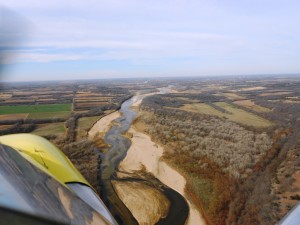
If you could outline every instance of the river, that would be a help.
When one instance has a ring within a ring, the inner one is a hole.
[[[108,208],[119,224],[133,225],[138,224],[136,220],[124,204],[119,198],[114,189],[112,183],[113,180],[118,180],[115,173],[118,172],[118,165],[124,158],[131,144],[130,140],[123,135],[131,126],[133,121],[136,117],[136,112],[132,110],[131,106],[136,101],[138,101],[140,96],[134,96],[134,97],[124,102],[121,107],[120,111],[121,115],[115,122],[105,135],[104,140],[111,146],[106,153],[102,155],[101,170],[101,197]],[[168,198],[171,204],[167,217],[161,220],[156,224],[163,225],[184,225],[189,213],[189,208],[187,203],[184,198],[178,193],[160,182],[159,180],[155,179],[154,182],[162,188],[158,189]],[[163,89],[160,93],[165,93],[167,89]]]

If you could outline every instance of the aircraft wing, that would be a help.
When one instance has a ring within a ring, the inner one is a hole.
[[[100,224],[106,225],[117,224],[106,208],[101,200],[91,188],[87,184],[79,182],[65,183],[61,183],[59,179],[55,179],[55,175],[45,169],[41,169],[40,163],[34,163],[35,161],[28,160],[20,149],[16,149],[3,143],[6,140],[0,137],[0,224],[10,225],[21,224],[27,225],[43,224],[47,225],[54,224]],[[18,137],[13,135],[15,139],[15,142],[18,143]],[[37,139],[42,138],[37,136]]]

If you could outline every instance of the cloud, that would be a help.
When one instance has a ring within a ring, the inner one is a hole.
[[[85,58],[80,55],[76,54],[52,54],[34,53],[19,53],[17,56],[17,61],[22,63],[27,62],[34,62],[43,63],[47,62],[64,61],[72,61],[81,60]]]
[[[150,2],[146,0],[88,0],[84,1],[78,0],[28,0],[24,1],[16,0],[11,0],[6,3],[28,18],[34,25],[26,43],[22,48],[9,50],[19,55],[14,62],[31,63],[55,66],[52,62],[60,63],[68,68],[68,62],[81,62],[100,63],[104,61],[116,62],[110,64],[112,71],[117,65],[124,74],[131,74],[127,70],[133,66],[146,68],[155,67],[157,71],[168,68],[170,74],[174,70],[191,73],[202,71],[203,73],[223,71],[225,74],[234,71],[250,71],[273,70],[273,68],[298,68],[294,59],[300,57],[300,45],[299,41],[300,31],[299,17],[300,3],[290,0],[284,2],[267,0],[262,2],[258,0],[237,2],[232,0],[227,1],[191,0],[154,0]],[[262,64],[267,65],[268,69],[263,68]],[[33,65],[30,70],[35,70]]]

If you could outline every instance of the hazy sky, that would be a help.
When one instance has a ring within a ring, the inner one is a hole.
[[[42,80],[129,77],[184,76],[255,74],[300,73],[300,1],[282,0],[171,0],[18,0],[4,1],[0,3],[23,17],[20,27],[27,26],[27,31],[21,47],[9,51],[15,53],[10,59],[5,71],[5,80]]]

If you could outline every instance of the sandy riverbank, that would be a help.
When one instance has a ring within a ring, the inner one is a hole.
[[[120,198],[126,206],[132,213],[140,225],[145,225],[156,224],[161,218],[165,218],[168,214],[169,208],[170,203],[166,197],[158,190],[140,182],[131,182],[121,181],[123,182],[116,181],[112,181],[113,185]]]
[[[133,134],[131,146],[127,153],[127,155],[123,161],[119,164],[119,170],[125,172],[134,173],[140,170],[144,167],[147,171],[151,173],[163,183],[175,190],[186,198],[187,201],[190,208],[190,212],[188,220],[186,224],[189,225],[204,225],[205,221],[195,206],[187,197],[185,190],[186,181],[184,177],[174,169],[166,163],[161,160],[161,157],[164,151],[162,147],[151,141],[150,137],[147,135],[138,131],[133,128],[131,128],[129,132]],[[136,210],[140,210],[137,207]]]
[[[119,117],[120,117],[120,113],[117,111],[114,112],[108,115],[103,117],[95,123],[93,127],[92,127],[88,133],[88,137],[92,139],[93,138],[94,138],[97,133],[105,133],[109,130],[111,122]]]
[[[137,95],[133,97],[133,103],[131,107],[133,108],[137,108],[141,103],[144,98],[148,96],[154,95],[155,94],[159,94],[159,92],[154,92],[145,94],[139,95]]]

